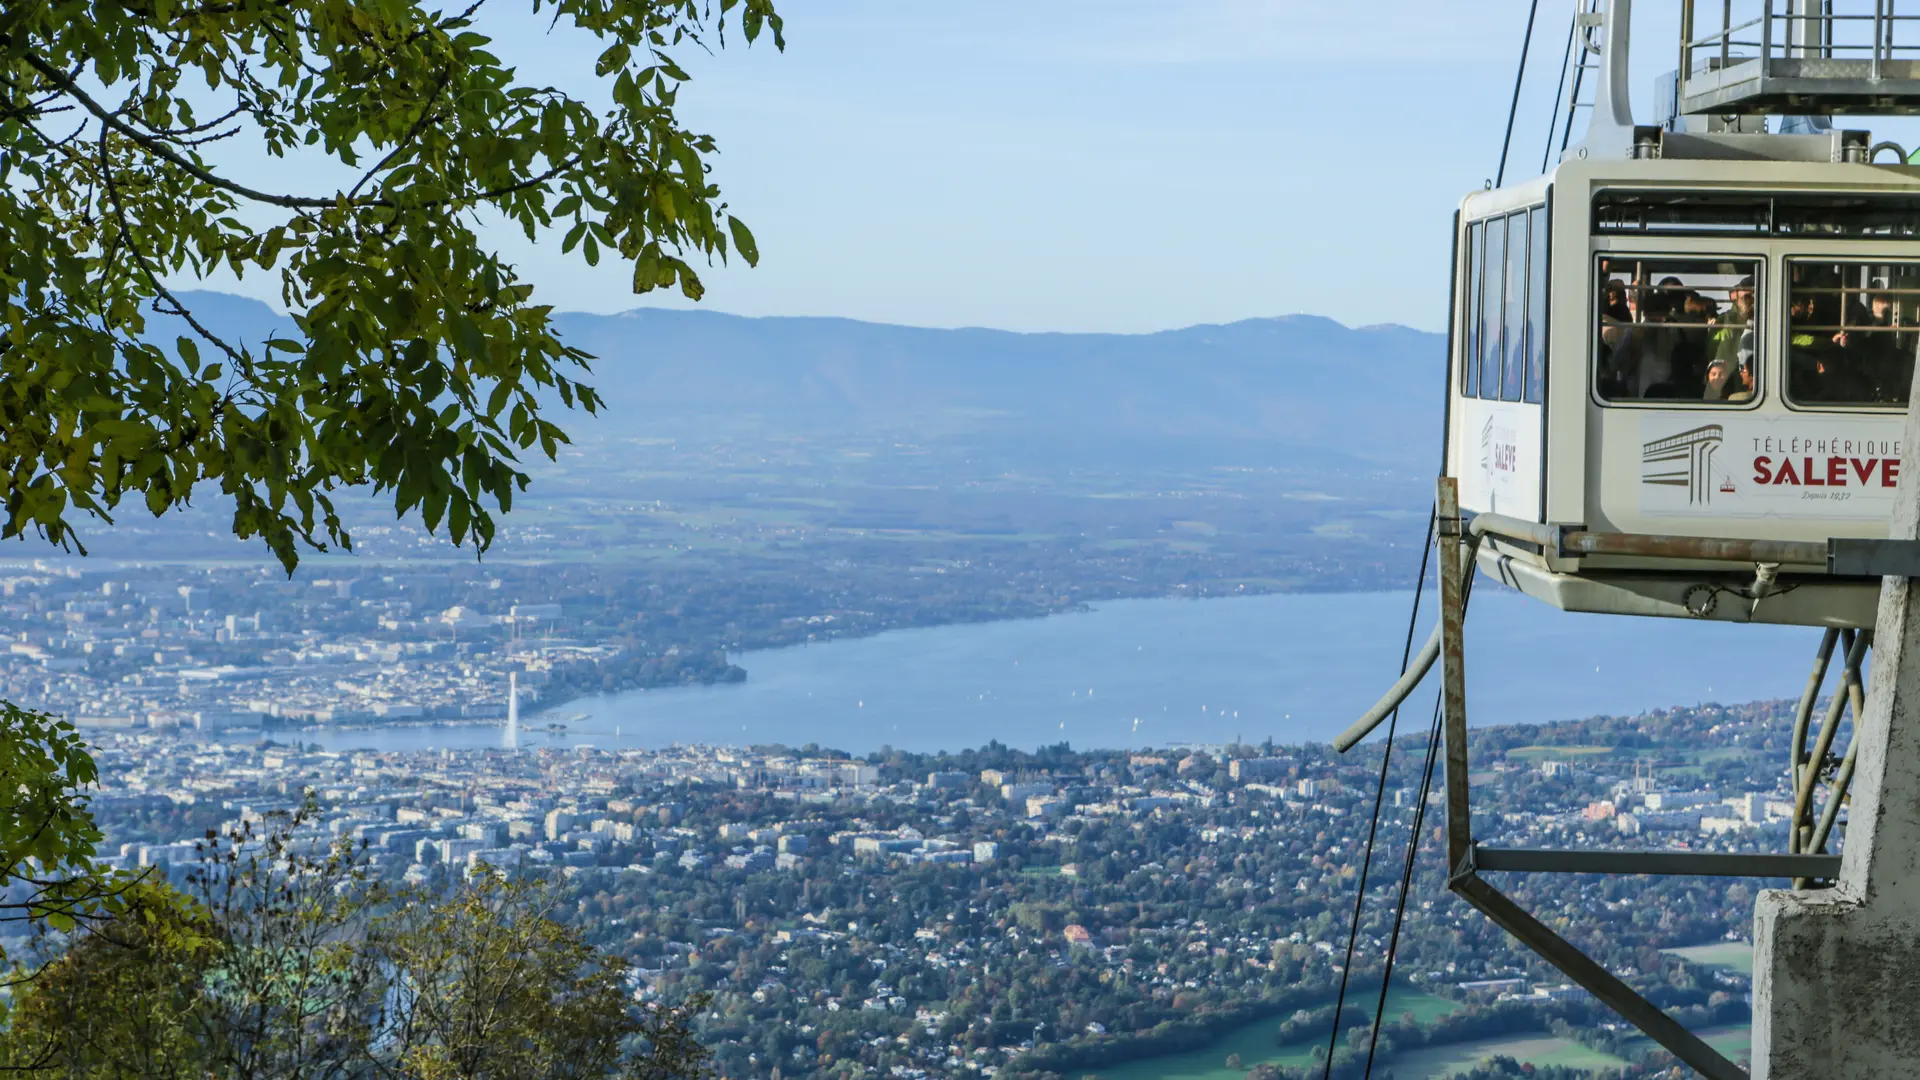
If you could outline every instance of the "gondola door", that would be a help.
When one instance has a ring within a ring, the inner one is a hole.
[[[1465,283],[1457,325],[1453,473],[1459,481],[1462,509],[1472,512],[1492,512],[1528,520],[1541,520],[1543,462],[1548,246],[1547,207],[1538,204],[1468,223],[1460,272]]]

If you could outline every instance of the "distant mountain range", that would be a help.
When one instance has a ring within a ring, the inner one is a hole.
[[[1442,336],[1393,325],[1354,329],[1321,317],[1297,315],[1134,335],[926,329],[831,318],[735,316],[712,312],[644,308],[613,316],[568,313],[556,317],[564,339],[598,356],[588,379],[611,406],[601,421],[568,425],[583,436],[627,434],[725,421],[731,429],[744,422],[773,431],[910,431],[951,433],[1045,455],[1079,452],[1260,462],[1287,459],[1422,467],[1437,454],[1444,345]],[[288,325],[260,302],[212,291],[184,294],[203,321],[256,341]],[[153,320],[152,334],[167,340],[182,330],[173,320]]]

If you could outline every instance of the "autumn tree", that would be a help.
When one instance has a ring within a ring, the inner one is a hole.
[[[551,883],[484,870],[443,891],[388,890],[371,874],[360,847],[317,830],[308,811],[206,840],[182,892],[144,881],[113,919],[81,925],[37,976],[18,985],[9,1022],[0,1033],[0,1068],[74,1080],[225,1077],[231,1080],[614,1080],[696,1080],[707,1073],[708,1052],[693,1035],[692,1020],[708,1003],[699,995],[677,1006],[642,1005],[633,999],[626,964],[588,945],[581,933],[557,920],[560,895]]]
[[[75,935],[68,948],[17,988],[4,1035],[0,1035],[0,1067],[9,1073],[104,1080],[186,1080],[206,1076],[214,1055],[205,1048],[208,1002],[202,991],[216,954],[210,921],[176,895],[143,882],[128,891],[114,916]]]
[[[628,966],[589,946],[579,933],[553,918],[560,897],[549,884],[484,872],[469,880],[449,901],[435,904],[400,903],[375,934],[383,967],[402,974],[405,993],[392,996],[396,1006],[383,1028],[381,1055],[406,1076],[426,1080],[507,1080],[519,1077],[631,1077],[635,1080],[673,1080],[702,1073],[708,1053],[693,1037],[690,1019],[706,1005],[699,997],[677,1007],[635,1007],[626,978]]]

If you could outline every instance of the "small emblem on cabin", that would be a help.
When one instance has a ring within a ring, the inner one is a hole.
[[[1646,485],[1685,487],[1689,505],[1711,504],[1715,486],[1713,482],[1713,459],[1722,444],[1724,432],[1720,424],[1706,424],[1677,434],[1643,442],[1642,482]],[[1732,493],[1731,477],[1719,487],[1722,492]]]

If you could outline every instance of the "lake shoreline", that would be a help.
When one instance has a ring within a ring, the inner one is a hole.
[[[1076,747],[1132,748],[1272,742],[1290,745],[1327,741],[1374,703],[1398,675],[1409,597],[1404,593],[1270,593],[1193,602],[1187,597],[1106,601],[1065,617],[959,623],[732,654],[755,675],[743,683],[623,691],[522,708],[522,747],[592,745],[608,750],[698,743],[729,746],[818,744],[862,756],[888,747],[922,753],[999,743],[1028,750],[1065,741]],[[1470,716],[1477,727],[1640,713],[1667,707],[1797,696],[1818,636],[1796,628],[1566,614],[1516,595],[1489,593],[1478,601],[1468,625]],[[312,727],[279,735],[338,748],[476,748],[500,744],[501,720],[490,718],[356,727]],[[1431,708],[1431,685],[1409,700],[1415,711]],[[564,732],[545,729],[557,715],[567,718]]]

